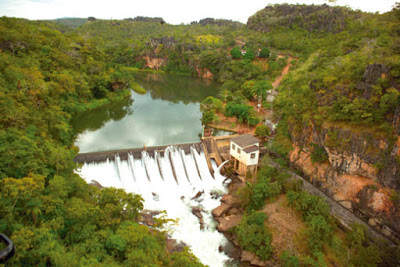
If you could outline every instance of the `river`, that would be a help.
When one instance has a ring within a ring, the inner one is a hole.
[[[111,186],[124,189],[128,192],[139,194],[144,198],[144,209],[155,211],[166,211],[169,218],[174,219],[178,223],[166,224],[164,229],[170,233],[171,237],[188,245],[194,254],[205,264],[212,266],[230,266],[235,265],[224,252],[219,251],[220,246],[228,245],[228,240],[216,230],[216,224],[210,212],[219,205],[222,195],[228,191],[224,176],[220,175],[217,167],[214,162],[214,177],[210,174],[204,154],[192,148],[189,154],[185,154],[181,149],[170,146],[163,155],[155,154],[153,158],[143,151],[141,158],[134,158],[131,154],[126,161],[121,161],[117,154],[115,160],[99,163],[85,163],[77,172],[89,183],[94,180],[105,186]],[[72,122],[77,136],[76,144],[82,152],[89,152],[149,146],[173,144],[199,141],[202,129],[201,121],[200,102],[207,96],[217,96],[219,84],[182,75],[139,73],[135,80],[148,92],[144,95],[139,95],[133,92],[129,99],[78,115]],[[202,222],[192,213],[193,209],[198,210],[197,216],[201,214]],[[194,198],[199,192],[203,192],[200,197]],[[228,132],[220,132],[217,134],[228,134]]]

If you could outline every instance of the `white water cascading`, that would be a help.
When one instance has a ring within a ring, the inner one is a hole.
[[[185,154],[183,150],[174,146],[170,146],[165,150],[164,157],[157,153],[151,158],[147,152],[142,152],[142,159],[136,159],[129,153],[127,161],[122,161],[117,154],[115,160],[98,163],[85,163],[78,172],[88,183],[94,180],[107,187],[123,188],[128,192],[139,194],[143,197],[145,209],[156,211],[166,211],[168,218],[179,220],[177,224],[166,224],[165,229],[171,233],[171,237],[190,246],[193,253],[205,264],[212,266],[223,266],[229,258],[226,254],[219,252],[219,247],[225,245],[227,241],[225,237],[215,229],[216,224],[210,212],[220,204],[220,197],[216,198],[214,193],[220,196],[227,191],[226,186],[223,182],[225,177],[219,174],[219,170],[215,163],[213,164],[214,172],[214,179],[211,175],[203,152],[199,153],[192,146],[189,154]],[[192,207],[201,207],[205,229],[201,230],[199,219],[192,212]],[[205,191],[199,198],[193,198],[199,191]]]

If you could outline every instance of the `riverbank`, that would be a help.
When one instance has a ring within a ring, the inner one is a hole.
[[[77,103],[73,108],[73,114],[77,114],[83,112],[95,109],[114,102],[120,101],[131,96],[131,89],[124,89],[117,92],[112,92],[108,93],[106,98],[99,99],[95,99],[86,103]]]

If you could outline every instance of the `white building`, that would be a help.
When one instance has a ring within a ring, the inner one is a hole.
[[[249,134],[245,134],[231,139],[230,150],[230,154],[232,158],[233,156],[234,162],[234,169],[241,175],[247,176],[247,171],[253,174],[257,173],[258,162],[259,158],[259,140],[251,135]]]

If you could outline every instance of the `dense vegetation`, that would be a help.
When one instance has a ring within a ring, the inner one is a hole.
[[[114,266],[124,264],[131,266],[169,265],[174,266],[201,266],[188,251],[170,255],[165,247],[165,237],[163,233],[138,224],[143,202],[140,196],[130,194],[118,189],[107,188],[100,190],[85,183],[73,170],[77,167],[73,161],[78,149],[73,146],[73,134],[69,119],[77,112],[105,104],[130,95],[126,88],[132,79],[124,69],[106,62],[104,52],[89,39],[85,39],[74,32],[61,33],[55,23],[36,22],[2,17],[0,21],[0,173],[0,231],[12,238],[18,253],[9,261],[12,266],[40,266],[48,265],[65,266]]]
[[[342,126],[346,124],[351,128],[364,127],[363,131],[378,134],[383,134],[389,137],[398,131],[394,123],[394,115],[400,103],[398,66],[400,50],[398,48],[400,23],[397,9],[382,15],[358,12],[354,12],[343,8],[338,8],[299,6],[283,6],[268,7],[260,11],[249,19],[248,26],[253,29],[268,32],[267,44],[283,50],[288,50],[299,56],[300,63],[292,66],[291,71],[283,81],[279,89],[280,93],[274,106],[280,117],[281,124],[278,128],[278,139],[284,144],[284,138],[291,138],[308,126],[313,125],[318,127],[328,122]],[[275,18],[279,23],[280,27],[273,27]],[[290,11],[291,16],[284,16]]]
[[[286,195],[288,206],[297,212],[305,225],[304,229],[299,229],[298,239],[292,240],[291,251],[285,250],[279,256],[279,260],[282,265],[290,267],[301,266],[327,266],[331,264],[337,266],[376,266],[380,264],[384,266],[394,266],[400,258],[400,247],[394,247],[390,246],[382,240],[375,240],[375,244],[367,238],[366,229],[359,225],[353,225],[352,230],[344,233],[336,226],[334,218],[330,214],[328,203],[321,197],[309,194],[301,189],[301,182],[290,179],[284,168],[280,169],[270,167],[270,161],[266,156],[262,161],[262,165],[256,179],[247,182],[246,187],[241,188],[237,193],[245,209],[245,213],[239,225],[234,228],[233,232],[242,248],[256,254],[262,260],[272,260],[274,249],[271,245],[272,235],[268,227],[268,219],[263,209],[267,203],[274,202],[275,197],[282,194]]]
[[[287,63],[287,57],[277,57],[277,50],[298,57],[292,64],[292,70],[282,82],[274,107],[280,120],[273,148],[281,154],[287,154],[296,135],[309,126],[322,127],[324,123],[339,124],[355,128],[360,127],[389,137],[400,132],[393,123],[400,104],[400,12],[398,6],[392,11],[382,15],[351,11],[346,8],[333,8],[325,6],[278,5],[268,7],[251,17],[247,25],[228,21],[207,19],[190,25],[169,25],[156,20],[97,20],[92,17],[88,23],[79,19],[37,22],[3,17],[0,21],[0,196],[0,231],[12,237],[20,251],[10,263],[16,265],[63,265],[66,261],[72,265],[121,265],[142,266],[149,265],[200,266],[199,262],[187,251],[170,255],[166,250],[164,234],[138,224],[143,203],[141,197],[113,189],[98,189],[89,186],[73,172],[76,166],[73,161],[78,149],[74,146],[70,118],[78,112],[118,100],[130,95],[127,88],[132,81],[130,72],[133,68],[144,68],[151,63],[153,67],[167,71],[202,75],[208,71],[223,86],[219,98],[206,98],[201,105],[204,123],[217,122],[216,112],[236,117],[241,121],[255,126],[259,121],[248,101],[263,101],[274,80]],[[362,230],[343,241],[335,235],[336,228],[329,216],[326,205],[319,199],[298,191],[298,185],[288,182],[285,175],[272,168],[264,167],[260,170],[256,183],[248,184],[241,192],[247,212],[243,222],[236,229],[241,244],[264,259],[271,255],[270,234],[264,224],[266,218],[255,211],[279,194],[288,192],[289,202],[301,215],[311,234],[305,235],[307,249],[301,256],[291,251],[281,256],[286,266],[317,265],[324,262],[324,254],[332,250],[334,260],[343,265],[366,266],[366,264],[393,263],[368,244]],[[314,145],[312,158],[313,162],[326,162],[326,153],[322,147]],[[268,132],[265,127],[258,130],[259,135],[266,136]],[[384,162],[389,153],[382,156]]]

